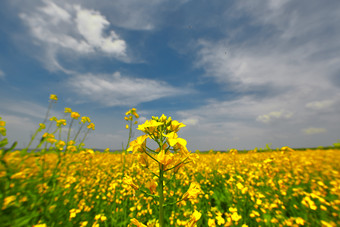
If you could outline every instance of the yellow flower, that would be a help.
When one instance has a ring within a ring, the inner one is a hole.
[[[84,221],[80,223],[80,227],[84,227],[87,226],[88,222],[89,221]]]
[[[71,112],[71,118],[77,119],[81,116],[80,115],[78,112]]]
[[[182,198],[183,198],[183,200],[189,199],[193,199],[197,198],[198,194],[200,194],[202,191],[200,187],[199,183],[195,182],[192,182],[189,187],[188,191],[184,194]]]
[[[129,127],[129,125],[126,125],[126,129],[130,128]]]
[[[164,167],[164,168],[172,162],[174,161],[173,157],[173,153],[172,155],[168,150],[167,154],[163,149],[158,153],[157,158],[157,159]]]
[[[99,214],[95,216],[95,219],[96,221],[100,219],[103,223],[105,220],[106,222],[107,218],[106,216],[102,214]]]
[[[65,113],[71,113],[72,111],[72,109],[71,108],[67,108],[67,106],[64,110]]]
[[[281,150],[283,153],[287,152],[291,152],[295,151],[291,148],[287,146],[285,146],[281,148]]]
[[[67,151],[70,152],[76,152],[77,150],[76,146],[72,145],[68,145],[67,147]]]
[[[154,134],[155,130],[156,132],[157,127],[164,124],[163,122],[158,122],[155,120],[146,120],[145,124],[139,125],[137,129],[142,131],[148,134]]]
[[[303,225],[304,225],[305,221],[305,220],[300,217],[297,217],[295,220],[296,224]]]
[[[187,141],[186,140],[182,138],[178,138],[178,137],[177,133],[173,132],[170,133],[166,135],[165,136],[169,139],[167,139],[170,146],[176,146],[174,145],[179,144],[181,146],[186,147],[187,143]]]
[[[309,198],[311,197],[306,196],[308,197],[304,197],[301,203],[307,207],[313,210],[316,210],[317,208],[317,207],[314,202],[314,201]]]
[[[57,101],[58,99],[56,95],[55,94],[51,94],[50,96],[50,100],[54,100]]]
[[[138,186],[135,184],[133,182],[132,178],[128,176],[125,176],[123,180],[124,184],[126,184],[130,186],[136,190],[138,190]]]
[[[6,122],[4,121],[0,121],[0,127],[5,127],[6,126]],[[0,117],[0,119],[1,119],[1,118]]]
[[[233,213],[237,212],[237,208],[233,207],[230,207],[229,210],[232,214]]]
[[[0,127],[0,133],[2,136],[6,136],[6,128],[2,127]]]
[[[82,117],[81,118],[81,122],[84,123],[89,122],[90,124],[91,120],[89,117],[84,116]]]
[[[47,227],[47,225],[45,224],[35,224],[37,225],[33,225],[33,227]]]
[[[232,154],[237,154],[238,153],[237,149],[230,149],[229,153]]]
[[[2,210],[6,209],[11,203],[12,205],[12,202],[16,200],[16,196],[12,195],[13,196],[7,196],[4,200],[4,201],[3,205]]]
[[[40,128],[41,129],[45,129],[46,128],[45,124],[41,123],[39,124]]]
[[[57,118],[54,116],[49,119],[51,121],[57,121]]]
[[[236,212],[234,212],[231,217],[233,221],[237,222],[243,217],[237,214],[239,213]]]
[[[63,150],[66,143],[63,141],[62,140],[58,141],[58,143],[56,144],[56,148],[58,148],[58,150],[61,150],[59,151]]]
[[[136,225],[138,227],[147,227],[147,226],[139,222],[137,219],[134,218],[130,220],[131,224]]]
[[[144,151],[146,144],[146,139],[150,136],[146,135],[142,135],[142,136],[137,137],[135,140],[130,142],[129,147],[127,150],[128,151],[132,151],[134,153],[140,152]]]
[[[322,227],[334,227],[337,225],[333,222],[328,222],[321,220]]]
[[[65,125],[67,124],[65,119],[59,119],[61,120],[56,120],[56,126],[58,127],[62,125],[66,126]]]
[[[202,214],[196,210],[195,210],[193,214],[192,213],[191,218],[189,222],[186,226],[187,227],[191,227],[195,226],[196,222],[200,219]]]
[[[187,126],[185,125],[184,124],[179,122],[175,120],[173,120],[172,122],[171,120],[171,124],[172,125],[168,126],[168,130],[174,132],[178,132],[180,128],[185,127]]]
[[[129,111],[127,111],[125,115],[133,115],[137,118],[139,118],[139,114],[138,116],[137,111],[135,108],[130,109]],[[128,120],[128,118],[124,118],[127,120]],[[131,119],[132,121],[132,118]]]
[[[95,130],[95,124],[94,123],[90,123],[87,127],[89,129]]]
[[[68,212],[70,212],[70,214],[69,218],[71,219],[75,217],[76,217],[77,213],[80,213],[82,211],[78,209],[72,209]]]
[[[217,224],[220,225],[221,225],[225,223],[225,219],[220,215],[218,215],[216,216]]]
[[[208,221],[208,226],[211,227],[216,227],[215,219],[213,219],[209,218]]]
[[[156,181],[152,179],[150,180],[146,183],[145,187],[149,189],[152,194],[155,194],[156,193],[157,185],[158,185]]]

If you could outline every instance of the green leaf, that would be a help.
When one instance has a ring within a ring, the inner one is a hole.
[[[8,144],[8,140],[9,139],[5,138],[4,139],[0,141],[0,147],[3,147],[7,145]]]

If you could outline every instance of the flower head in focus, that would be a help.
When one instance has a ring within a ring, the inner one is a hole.
[[[130,142],[129,147],[127,150],[128,151],[132,151],[134,154],[138,152],[143,152],[145,149],[146,143],[146,139],[150,136],[146,135],[143,135],[136,138],[136,139]]]

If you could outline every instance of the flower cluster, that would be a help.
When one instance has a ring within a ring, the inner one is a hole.
[[[186,126],[184,124],[172,119],[168,117],[163,114],[161,117],[154,117],[150,120],[146,120],[145,124],[139,125],[137,129],[145,133],[145,134],[138,137],[130,143],[130,147],[126,151],[131,151],[135,154],[142,153],[150,154],[151,153],[156,153],[156,159],[158,163],[162,164],[165,171],[170,164],[172,164],[175,166],[179,166],[182,162],[187,161],[194,160],[194,156],[190,153],[186,147],[187,143],[185,139],[178,137],[177,131],[181,130],[179,129]],[[153,152],[151,149],[147,147],[146,142],[148,138],[153,140],[160,146]],[[174,155],[175,152],[181,155]],[[177,160],[174,160],[176,156]]]
[[[129,178],[125,177],[123,182],[136,190],[140,190],[144,193],[150,196],[154,195],[158,199],[160,212],[159,223],[161,227],[164,226],[164,206],[171,204],[169,203],[165,203],[164,194],[164,184],[170,180],[165,175],[166,172],[173,170],[172,175],[174,176],[178,171],[180,167],[192,161],[194,162],[197,157],[189,152],[186,146],[188,141],[178,136],[178,131],[185,126],[184,124],[172,119],[163,114],[161,117],[153,117],[149,120],[146,120],[144,124],[139,125],[137,129],[145,133],[132,141],[131,141],[127,150],[132,152],[136,157],[141,167],[148,169],[154,175],[153,179],[147,181],[144,187],[149,189],[152,194],[149,194],[144,191]],[[202,191],[198,182],[193,182],[190,186],[187,192],[183,194],[180,200],[175,200],[174,204],[190,199],[194,201]],[[199,212],[195,211],[187,226],[195,226],[195,223],[199,220],[201,215]],[[154,150],[147,146],[147,139],[153,140],[158,146],[158,148]],[[156,161],[158,168],[158,173],[153,172],[155,171],[149,166],[152,161]],[[131,219],[131,224],[139,226],[145,226],[135,219]],[[133,109],[127,112],[131,117],[132,115],[139,116]],[[131,120],[127,116],[125,120]]]

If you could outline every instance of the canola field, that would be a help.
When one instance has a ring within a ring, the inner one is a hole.
[[[183,167],[169,185],[166,185],[165,195],[168,199],[186,192],[192,180],[199,183],[203,193],[193,200],[184,201],[165,208],[166,226],[185,226],[194,210],[199,211],[202,215],[196,226],[339,226],[340,198],[339,150],[307,150],[301,151],[237,154],[222,153],[200,154],[196,163]],[[122,183],[122,162],[124,154],[94,153],[89,150],[76,154],[67,154],[64,158],[65,162],[62,168],[58,169],[57,179],[53,179],[53,170],[56,165],[57,154],[31,155],[21,157],[19,152],[7,154],[4,159],[11,171],[9,179],[3,168],[0,173],[1,187],[7,190],[1,190],[1,212],[0,221],[6,226],[29,226],[41,224],[45,226],[127,226],[133,217],[148,226],[156,226],[158,209],[156,201],[151,197],[133,190]],[[132,155],[126,155],[126,174],[130,176],[137,185],[144,184],[148,174],[136,164]],[[46,162],[42,170],[42,160]]]
[[[137,126],[144,134],[132,140],[132,128],[139,116],[134,108],[127,112],[125,118],[129,132],[128,143],[123,152],[110,152],[109,148],[103,152],[95,151],[84,147],[84,141],[90,131],[95,129],[95,124],[87,117],[83,116],[65,107],[65,114],[68,118],[59,119],[55,117],[47,118],[40,125],[27,147],[19,150],[15,149],[15,142],[10,148],[6,136],[6,122],[0,118],[0,226],[33,226],[37,227],[58,226],[114,226],[160,227],[167,226],[243,226],[340,226],[340,150],[336,148],[299,151],[286,147],[268,152],[259,152],[255,150],[240,154],[235,148],[225,152],[209,151],[209,153],[191,152],[186,149],[187,142],[177,134],[184,124],[165,116],[155,117]],[[154,151],[146,143],[151,139],[159,146]],[[51,106],[58,98],[51,94],[47,116]],[[27,153],[29,147],[34,140],[38,140],[36,148]],[[69,131],[62,137],[62,129]],[[80,126],[74,129],[74,125]]]

